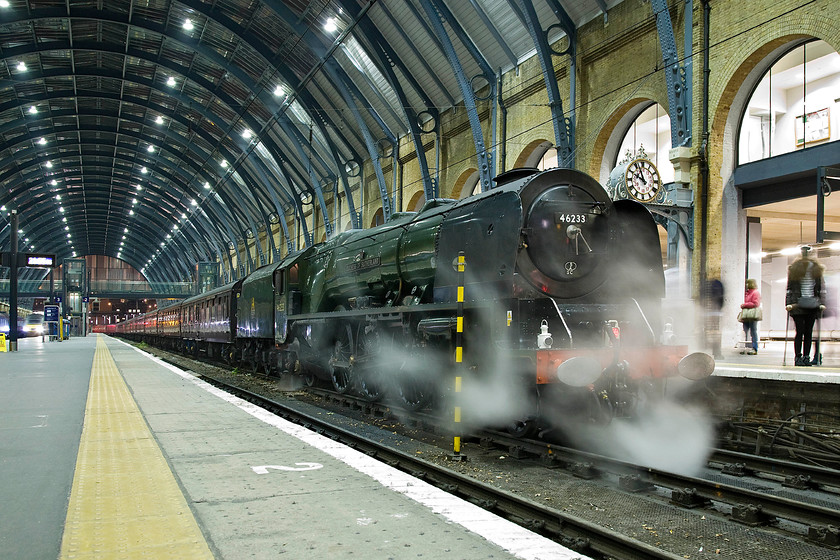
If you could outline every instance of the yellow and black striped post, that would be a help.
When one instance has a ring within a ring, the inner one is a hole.
[[[455,381],[454,390],[455,394],[454,401],[454,422],[453,431],[454,435],[452,460],[460,461],[466,458],[461,452],[461,402],[463,359],[463,337],[464,315],[464,296],[465,256],[462,250],[458,255],[455,265],[457,276],[457,294],[455,348]]]

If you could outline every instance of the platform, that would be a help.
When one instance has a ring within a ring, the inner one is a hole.
[[[276,417],[120,341],[100,334],[45,344],[38,339],[22,339],[18,352],[0,354],[0,379],[5,389],[0,395],[0,444],[4,450],[0,471],[0,547],[3,557],[21,559],[68,558],[275,558],[284,553],[290,558],[584,558],[576,553],[334,441]]]
[[[767,340],[761,342],[757,355],[740,354],[743,346],[722,347],[723,358],[716,360],[715,376],[800,382],[840,384],[840,341],[821,341],[822,366],[794,366],[793,343],[780,340]],[[811,357],[815,352],[812,347]]]

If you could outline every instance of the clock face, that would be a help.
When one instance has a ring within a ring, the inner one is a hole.
[[[637,159],[630,162],[625,173],[625,183],[628,194],[635,199],[641,202],[649,202],[655,198],[658,193],[661,184],[659,175],[657,170],[653,163],[645,159]]]

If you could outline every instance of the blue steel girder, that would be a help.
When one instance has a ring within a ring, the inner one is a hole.
[[[67,141],[52,144],[52,148],[60,150],[63,145],[74,146],[79,144],[75,141],[65,140]],[[3,180],[10,184],[12,189],[12,197],[17,194],[14,190],[17,182],[11,180],[7,177],[0,175],[0,180]],[[15,158],[19,160],[21,156],[26,154],[33,150],[32,148],[26,148],[15,152]],[[5,168],[9,170],[9,173],[16,171],[10,164],[0,161],[0,168]],[[150,140],[144,136],[124,131],[120,134],[124,136],[136,136],[147,141]],[[25,181],[22,189],[27,189],[31,188],[28,180],[24,176],[21,181]],[[171,187],[164,183],[160,185],[162,191],[170,192]],[[181,138],[176,135],[171,135],[170,139],[177,143]],[[73,130],[99,130],[95,127],[87,127],[84,129],[77,128]],[[179,192],[172,190],[172,196],[178,199]],[[154,180],[154,173],[150,177],[145,178],[146,181]],[[42,178],[37,171],[32,174],[40,179]],[[164,174],[159,166],[155,173]],[[184,190],[185,194],[189,194],[189,190],[185,186]],[[59,177],[63,174],[53,174],[52,177]],[[113,157],[111,153],[102,155],[109,157]],[[106,132],[114,132],[106,129],[102,130]],[[30,162],[35,165],[35,159]],[[173,177],[169,177],[171,182]],[[130,192],[127,188],[125,192]]]
[[[431,114],[437,124],[438,116],[438,110],[431,105],[431,100],[427,97],[411,74],[387,42],[368,19],[360,23],[365,33],[372,40],[374,47],[369,49],[368,52],[396,93],[404,110],[420,170],[426,201],[438,197],[437,185],[432,181],[425,152],[423,148],[422,133],[418,121],[418,115],[412,107],[391,65],[397,65],[415,89],[418,94],[423,95],[428,104],[426,111]]]
[[[357,125],[361,131],[370,156],[374,163],[374,168],[376,172],[383,204],[383,209],[386,219],[390,217],[391,205],[378,157],[378,153],[369,130],[353,100],[354,95],[361,100],[371,116],[394,146],[398,145],[397,140],[384,121],[367,101],[364,96],[334,59],[329,57],[330,53],[318,37],[314,36],[306,26],[301,25],[299,18],[283,4],[274,2],[268,2],[274,10],[304,41],[313,54],[325,62],[324,70],[334,84],[340,91],[345,102],[350,108],[356,120]],[[329,222],[321,190],[318,186],[315,191],[319,197],[325,224]],[[327,226],[326,230],[329,237],[332,233],[331,228]],[[355,18],[361,15],[357,12],[351,15]],[[348,193],[348,200],[352,200]],[[341,168],[340,164],[336,167]]]
[[[457,22],[451,17],[451,13],[437,0],[419,0],[425,12],[455,74],[462,94],[474,141],[478,163],[479,179],[482,191],[490,190],[491,186],[492,162],[487,150],[472,88],[465,74],[460,61],[443,24],[447,22],[456,33],[463,33]],[[488,81],[492,91],[491,96],[495,97],[496,81],[491,69]]]
[[[205,112],[201,108],[193,106],[192,109],[203,113],[203,116],[212,122],[218,118],[216,116]],[[170,133],[168,130],[164,132],[172,140],[179,143],[184,141],[181,136]],[[12,106],[17,105],[19,106],[23,104],[17,102],[13,104],[7,103],[0,107],[0,112],[8,109],[10,105]],[[138,77],[138,83],[144,83],[149,87],[154,87],[154,82],[147,80],[143,80]],[[140,134],[140,138],[153,144],[157,139]],[[56,93],[47,96],[43,99],[48,99],[66,97]],[[185,126],[190,126],[187,121],[176,115],[171,118],[180,120]],[[50,118],[53,118],[59,115],[59,111],[51,112]],[[181,103],[190,104],[189,98],[182,98]],[[225,150],[222,154],[231,159],[231,155]],[[124,135],[128,134],[124,131],[120,131],[120,134]],[[232,208],[238,208],[236,204],[231,204]],[[98,97],[106,97],[99,93]],[[72,94],[72,91],[68,91],[68,95]],[[106,132],[114,132],[111,129]],[[173,93],[172,97],[177,97]],[[26,122],[32,122],[30,119]],[[224,150],[221,146],[219,149]],[[120,116],[122,119],[124,116]],[[247,212],[243,212],[245,215]],[[232,203],[232,201],[227,202]]]
[[[153,58],[145,51],[130,48],[110,49],[103,43],[84,44],[77,42],[73,45],[65,44],[64,49],[70,49],[109,52],[136,57],[185,75],[191,80],[227,103],[233,109],[237,104],[214,84],[183,67],[158,58]],[[241,81],[248,88],[255,93],[254,97],[260,100],[267,107],[275,103],[266,92],[251,80],[246,74],[213,51],[200,43],[186,39],[177,41],[191,47],[199,54],[214,62]],[[165,28],[157,23],[135,15],[129,23],[114,13],[95,10],[81,10],[79,16],[140,27],[159,33],[171,40],[177,40],[165,34]],[[209,10],[208,17],[236,30],[240,26],[216,10]],[[262,128],[245,112],[239,115],[242,120],[255,131]],[[37,47],[37,51],[47,51],[62,48],[61,42],[51,42]],[[44,17],[44,13],[52,14],[53,10],[39,10],[31,16],[23,19],[28,20]],[[266,49],[258,44],[248,42],[251,47],[267,57]],[[239,29],[239,35],[243,41],[249,41],[250,37],[246,29]],[[182,104],[195,108],[190,99],[181,99]],[[224,120],[214,114],[209,120],[213,122]],[[312,101],[309,96],[301,95],[303,99]],[[156,87],[150,81],[147,86]],[[71,17],[76,13],[71,9]],[[167,96],[175,93],[167,91]],[[197,11],[203,11],[198,5]],[[275,68],[280,73],[282,68]]]
[[[686,67],[680,65],[670,13],[666,0],[651,0],[651,4],[657,23],[657,28],[663,59],[668,95],[669,111],[671,122],[671,137],[672,147],[690,146],[692,137],[690,106],[691,94],[689,77],[686,72]],[[686,60],[690,61],[691,57],[686,56]],[[688,10],[694,9],[689,5]]]
[[[175,199],[179,199],[177,191],[172,191],[167,183],[158,183],[154,175],[147,179],[147,183],[157,186],[162,197],[169,194]],[[223,204],[219,206],[221,213],[217,214],[211,209],[215,215],[213,222],[217,220],[227,225],[229,219],[224,215],[227,210],[226,206]],[[157,174],[163,176],[171,183],[176,181],[176,176],[170,174],[158,168]],[[54,174],[53,177],[64,179],[66,174],[61,173],[59,174]],[[28,187],[28,179],[23,177],[25,191]],[[112,153],[102,154],[109,157],[113,157]],[[118,163],[120,159],[118,155],[115,159]],[[126,192],[127,197],[134,194]],[[133,164],[133,160],[128,160],[129,164]],[[37,174],[37,169],[33,174]],[[87,155],[83,152],[82,156]],[[184,186],[186,191],[186,184]],[[4,180],[2,177],[0,180]]]
[[[546,86],[549,103],[555,135],[555,148],[557,152],[559,167],[574,167],[574,152],[573,123],[565,117],[561,98],[552,60],[552,49],[548,42],[547,34],[542,28],[531,0],[510,0],[518,3],[518,12],[529,32],[534,43]],[[575,60],[576,38],[576,29],[573,22],[560,4],[554,6],[555,14],[560,21],[561,26],[568,36],[571,61]]]

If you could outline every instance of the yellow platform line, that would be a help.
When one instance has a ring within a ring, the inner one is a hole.
[[[99,336],[94,357],[83,428],[61,549],[61,559],[127,559],[142,558],[213,559],[212,554],[172,473],[114,362],[103,337]]]

